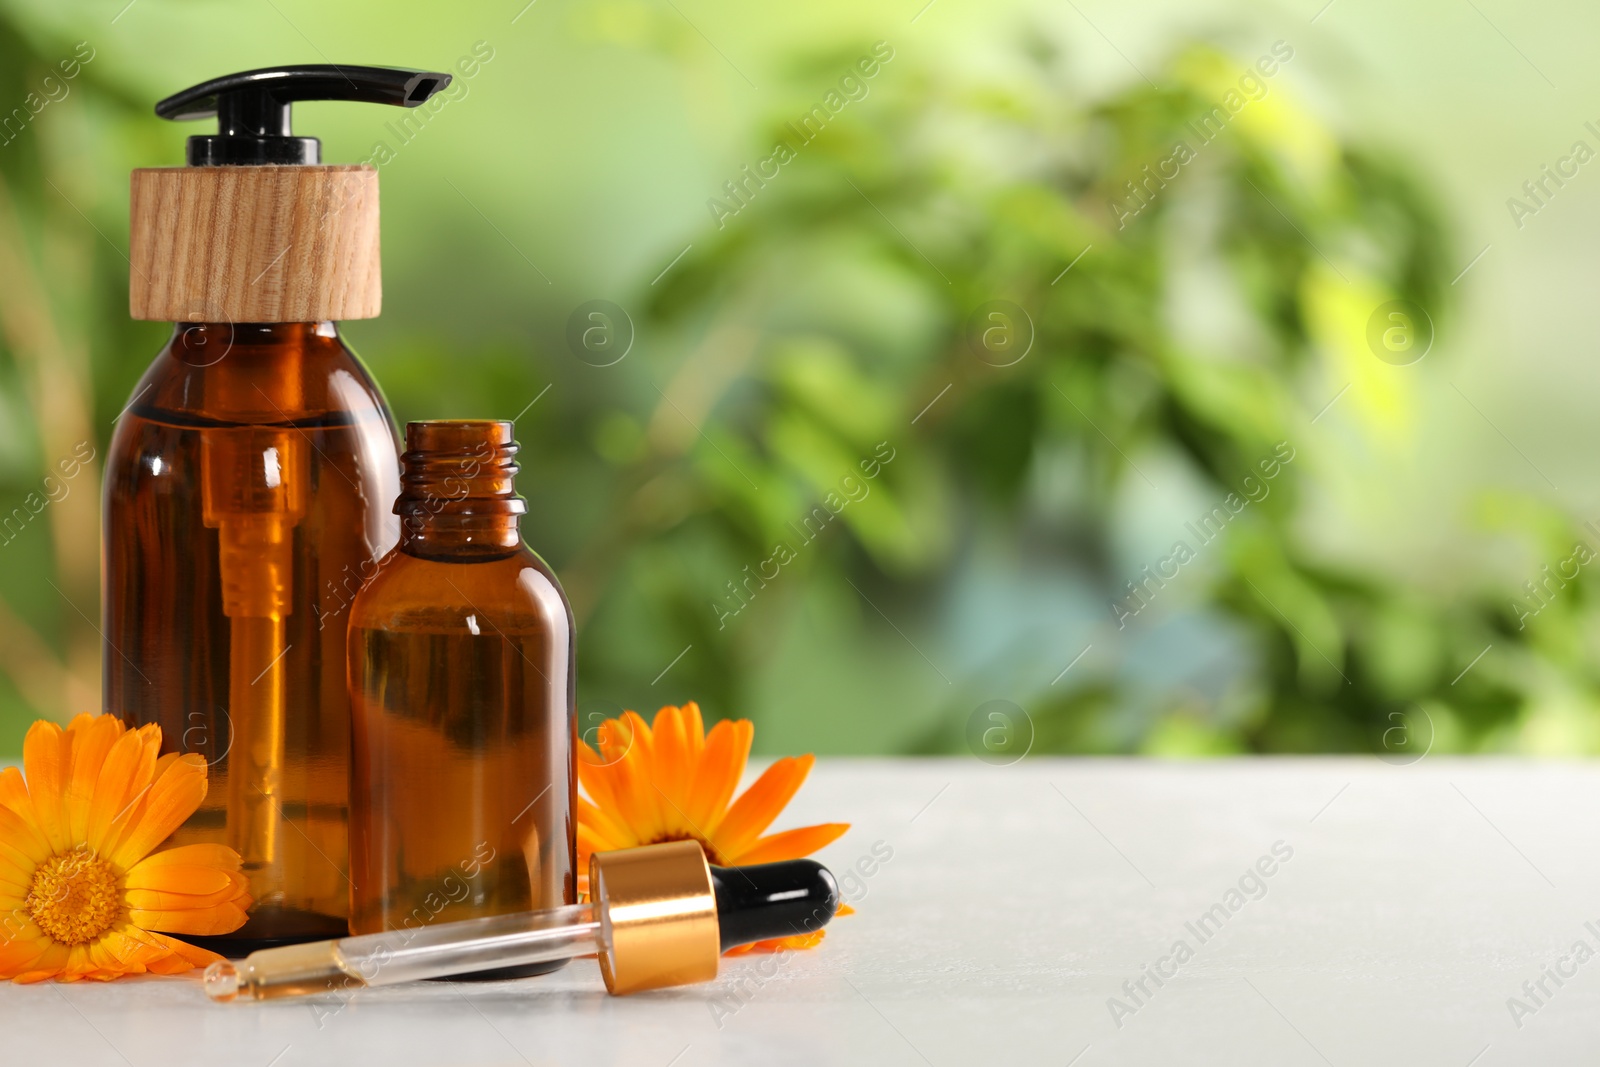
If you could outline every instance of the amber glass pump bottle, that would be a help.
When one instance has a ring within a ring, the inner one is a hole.
[[[225,951],[340,935],[346,931],[349,715],[344,673],[348,607],[362,580],[399,535],[388,506],[398,490],[398,443],[383,395],[338,333],[334,320],[374,317],[380,306],[376,173],[371,167],[321,166],[319,141],[290,133],[290,108],[297,99],[344,99],[415,107],[449,82],[449,75],[362,67],[292,67],[233,74],[186,90],[156,105],[167,119],[217,117],[220,133],[189,138],[186,167],[135,170],[132,181],[130,307],[134,318],[176,322],[173,335],[142,379],[117,423],[107,463],[103,519],[104,707],[133,724],[160,723],[165,751],[199,752],[210,764],[209,796],[172,843],[224,842],[240,852],[255,902],[245,927],[210,946]]]
[[[350,927],[353,934],[420,929],[433,924],[575,903],[574,644],[571,612],[552,571],[521,539],[518,522],[526,507],[514,490],[516,451],[510,422],[436,421],[408,424],[400,500],[401,540],[356,599],[350,618],[349,663],[353,725]],[[518,975],[555,969],[559,960],[521,968]]]

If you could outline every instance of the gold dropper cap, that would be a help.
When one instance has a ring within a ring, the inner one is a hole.
[[[599,963],[608,992],[618,995],[715,979],[721,950],[717,903],[710,868],[698,841],[683,841],[594,854],[590,860],[589,891],[603,925]]]

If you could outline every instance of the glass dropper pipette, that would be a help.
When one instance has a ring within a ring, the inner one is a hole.
[[[837,885],[828,869],[808,859],[733,868],[710,867],[698,843],[689,841],[594,854],[589,872],[592,902],[257,951],[240,962],[215,962],[205,971],[204,988],[213,1001],[266,1000],[468,974],[596,953],[608,991],[614,995],[714,979],[721,952],[740,944],[815,931],[831,919],[839,904]]]

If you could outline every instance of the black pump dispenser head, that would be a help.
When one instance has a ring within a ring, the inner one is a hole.
[[[190,166],[252,165],[315,165],[321,162],[320,141],[314,137],[294,137],[291,127],[291,104],[307,100],[341,100],[415,108],[449,85],[452,77],[449,73],[393,68],[321,64],[265,68],[226,75],[187,88],[157,103],[156,115],[169,120],[218,119],[218,134],[192,136],[187,140],[186,161]]]

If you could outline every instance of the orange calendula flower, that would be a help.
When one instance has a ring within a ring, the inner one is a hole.
[[[722,866],[765,863],[804,857],[839,838],[850,824],[829,823],[764,834],[804,781],[814,763],[814,756],[786,757],[773,763],[736,801],[734,795],[746,767],[754,730],[750,720],[720,721],[707,735],[697,703],[690,702],[682,707],[661,707],[652,726],[633,710],[604,722],[596,732],[597,750],[580,740],[577,764],[579,780],[589,799],[578,798],[578,844],[580,888],[585,888],[589,857],[596,852],[681,840],[697,840],[712,864]],[[757,943],[742,951],[812,947],[822,939],[823,931]]]
[[[129,731],[115,716],[78,715],[66,729],[44,720],[32,725],[24,741],[24,774],[13,766],[0,771],[0,976],[23,984],[49,978],[109,980],[130,973],[180,973],[220,958],[160,932],[196,935],[227,934],[242,925],[251,902],[237,852],[216,844],[189,845],[151,853],[198,808],[207,791],[207,765],[197,754],[159,754],[161,731],[155,724]]]

